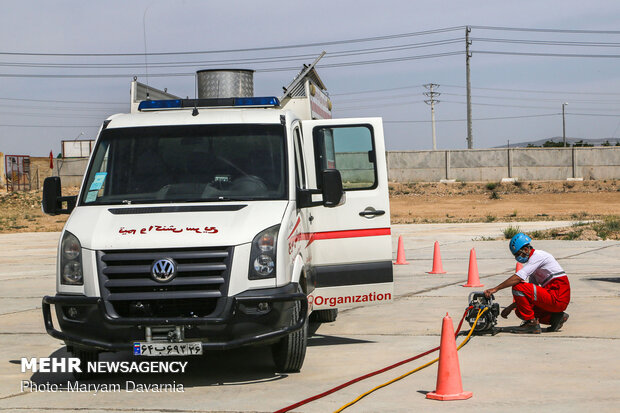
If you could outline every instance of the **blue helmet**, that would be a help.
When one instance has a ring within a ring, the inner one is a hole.
[[[530,244],[532,240],[531,239],[530,237],[523,233],[518,233],[514,236],[513,236],[509,243],[509,248],[512,254],[514,255],[524,246]]]

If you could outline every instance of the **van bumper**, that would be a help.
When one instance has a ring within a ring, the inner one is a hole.
[[[107,314],[103,300],[99,297],[68,295],[44,296],[42,302],[42,311],[46,330],[49,335],[65,342],[68,346],[107,351],[119,351],[132,350],[134,341],[145,341],[145,326],[185,326],[185,341],[201,341],[204,350],[215,349],[226,349],[272,341],[302,328],[306,320],[308,312],[308,303],[305,294],[299,292],[298,283],[292,283],[282,287],[247,291],[226,299],[224,310],[217,317],[141,318],[114,318]],[[51,305],[55,307],[56,316],[60,328],[56,329],[52,318]],[[300,305],[299,317],[293,321],[294,307],[298,301]]]

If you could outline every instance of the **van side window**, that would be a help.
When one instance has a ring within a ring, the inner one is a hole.
[[[297,186],[301,189],[306,189],[306,185],[305,168],[303,156],[301,137],[299,128],[297,127],[294,131],[295,160],[296,174],[296,180]]]
[[[316,170],[318,187],[321,188],[321,172],[326,169],[338,169],[341,173],[344,190],[351,190],[374,189],[377,185],[377,176],[376,155],[374,146],[373,131],[370,125],[347,125],[332,127],[316,127],[313,131]]]

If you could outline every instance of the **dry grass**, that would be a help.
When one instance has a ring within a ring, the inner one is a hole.
[[[63,227],[68,215],[49,216],[44,214],[41,209],[41,191],[33,190],[34,191],[16,192],[8,193],[4,192],[0,192],[0,233],[29,232],[39,232],[60,231]],[[78,187],[63,189],[63,195],[75,195],[78,191]]]

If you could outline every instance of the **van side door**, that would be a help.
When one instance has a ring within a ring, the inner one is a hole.
[[[346,198],[344,204],[335,207],[313,206],[308,208],[309,231],[307,238],[311,260],[309,282],[315,287],[309,299],[314,309],[327,309],[391,301],[393,292],[392,254],[387,170],[382,122],[381,118],[341,119],[302,121],[308,183],[311,189],[321,189],[322,171],[326,169],[338,169],[341,175]]]

